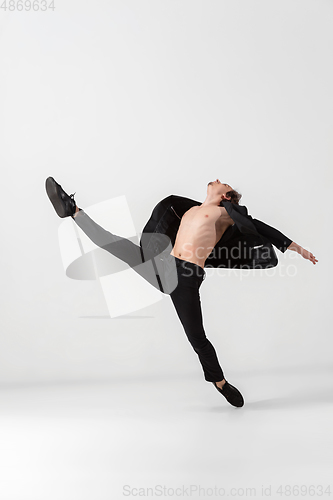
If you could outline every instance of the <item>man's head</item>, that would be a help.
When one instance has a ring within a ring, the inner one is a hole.
[[[226,200],[238,205],[242,195],[232,188],[229,184],[220,182],[218,178],[216,180],[208,183],[207,188],[207,199],[216,201],[218,205],[222,206],[222,200]]]

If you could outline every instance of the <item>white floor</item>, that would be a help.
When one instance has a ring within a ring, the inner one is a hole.
[[[0,391],[0,465],[1,469],[0,500],[106,500],[128,498],[272,498],[295,498],[299,487],[299,498],[330,498],[325,490],[332,480],[333,408],[333,383],[331,370],[310,367],[279,372],[239,373],[228,380],[242,391],[245,401],[244,408],[233,408],[210,384],[199,378],[197,374],[176,379],[139,379],[131,381],[114,381],[2,387]],[[277,492],[282,485],[282,495]],[[287,494],[294,487],[294,494]]]

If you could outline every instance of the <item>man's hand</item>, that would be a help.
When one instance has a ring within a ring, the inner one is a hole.
[[[310,260],[313,264],[317,264],[315,263],[319,261],[315,258],[315,257],[310,251],[306,250],[299,245],[294,242],[292,242],[287,249],[295,251],[300,254],[303,258]]]

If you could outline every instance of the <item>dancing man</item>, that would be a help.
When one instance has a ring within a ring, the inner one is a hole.
[[[164,200],[176,199],[188,201],[190,208],[180,217],[171,205],[163,205],[163,217],[167,211],[165,207],[172,209],[167,219],[163,219],[163,227],[176,227],[174,244],[165,245],[165,233],[158,239],[156,216],[151,218],[154,222],[154,245],[148,246],[136,245],[131,241],[107,231],[92,220],[84,210],[76,205],[74,194],[68,195],[53,177],[47,177],[45,185],[47,194],[60,218],[71,216],[75,222],[95,244],[125,262],[151,284],[170,297],[189,341],[197,354],[203,370],[205,380],[211,382],[230,404],[236,407],[244,406],[244,399],[240,391],[226,380],[215,350],[204,331],[199,289],[206,276],[204,268],[212,257],[212,252],[217,245],[227,237],[232,241],[231,234],[237,234],[237,241],[250,242],[252,247],[257,243],[265,243],[257,253],[240,262],[248,263],[243,267],[256,268],[255,262],[265,263],[264,267],[271,267],[277,265],[277,259],[271,243],[283,252],[287,249],[295,251],[314,264],[318,261],[311,252],[306,250],[279,231],[248,215],[246,207],[238,205],[241,195],[229,185],[216,180],[208,183],[206,200],[201,204],[188,199],[172,195]],[[170,223],[171,215],[179,218],[178,224]],[[268,251],[268,257],[263,254],[264,249]],[[157,256],[157,249],[164,248]],[[230,263],[222,266],[232,267]],[[150,220],[146,227],[151,227]],[[233,267],[243,268],[238,264]]]

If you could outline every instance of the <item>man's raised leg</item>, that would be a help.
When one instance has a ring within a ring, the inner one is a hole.
[[[164,291],[155,261],[155,255],[151,252],[143,249],[129,240],[120,236],[114,234],[106,230],[90,218],[82,209],[77,206],[73,195],[69,196],[53,178],[51,177],[46,179],[46,191],[58,215],[63,218],[69,216],[71,216],[75,222],[94,243],[101,248],[104,249],[127,264],[147,281],[160,291]]]

